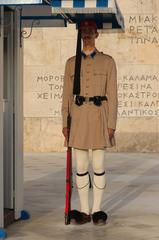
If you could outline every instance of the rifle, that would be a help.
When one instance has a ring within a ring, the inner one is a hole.
[[[71,203],[72,187],[72,148],[68,146],[67,149],[67,155],[66,174],[66,187],[65,206],[65,223],[66,225],[70,224],[70,219],[69,214],[71,210]],[[74,80],[73,89],[73,94],[79,94],[80,92],[80,79],[81,61],[81,32],[82,31],[78,30],[77,43],[76,53],[75,68]],[[71,116],[69,115],[68,115],[67,122],[67,126],[70,131],[71,120]]]
[[[69,213],[71,210],[71,203],[72,187],[72,148],[68,146],[67,148],[67,152],[66,167],[66,187],[65,204],[65,225],[71,224],[70,223]],[[70,114],[67,119],[67,126],[70,132],[71,119]]]

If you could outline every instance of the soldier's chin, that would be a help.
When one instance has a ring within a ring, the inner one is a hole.
[[[86,42],[90,42],[91,40],[91,38],[83,38],[83,41]]]

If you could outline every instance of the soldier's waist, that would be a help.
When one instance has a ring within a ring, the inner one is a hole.
[[[94,96],[90,97],[78,95],[77,94],[74,98],[76,104],[80,106],[81,105],[85,102],[85,103],[92,102],[90,101],[94,102],[95,105],[100,106],[102,101],[106,100],[107,102],[108,98],[107,100],[107,96]]]

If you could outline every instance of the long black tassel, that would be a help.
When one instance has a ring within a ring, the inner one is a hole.
[[[75,66],[74,81],[73,90],[73,94],[76,95],[80,94],[80,79],[81,63],[81,31],[79,28],[78,32],[77,43],[76,53]]]

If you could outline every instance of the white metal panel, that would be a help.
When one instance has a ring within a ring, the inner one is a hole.
[[[0,0],[0,5],[12,5],[27,4],[42,4],[43,1],[41,0]]]
[[[65,7],[63,8],[67,7],[71,7],[72,9],[73,5],[73,2],[71,1],[62,1],[62,7]]]
[[[114,9],[110,8],[91,8],[93,7],[87,8],[57,8],[53,7],[52,10],[53,15],[55,13],[59,13],[74,14],[89,14],[87,13],[91,14],[92,12],[92,14],[99,13],[114,13],[115,11]]]
[[[4,54],[3,58],[4,68],[3,76],[4,80],[3,89],[4,111],[3,118],[4,119],[3,126],[3,147],[4,169],[4,208],[11,209],[13,209],[13,181],[14,183],[13,176],[13,160],[14,162],[13,155],[13,98],[14,100],[13,91],[13,81],[14,83],[13,72],[14,65],[13,56],[13,29],[14,31],[13,24],[13,12],[11,11],[8,11],[4,12],[4,39],[3,48]],[[6,24],[9,23],[11,24]]]
[[[14,41],[14,51],[15,49],[14,55],[15,69],[14,73],[15,85],[14,91],[15,95],[15,107],[14,111],[15,121],[15,134],[14,138],[15,144],[14,143],[15,149],[15,167],[14,172],[15,170],[15,219],[19,219],[21,216],[21,209],[22,211],[24,206],[23,202],[23,198],[24,178],[23,170],[24,172],[23,155],[23,47],[20,48],[20,14],[18,10],[16,10],[14,26],[15,30]]]
[[[3,7],[0,7],[0,15],[1,19],[0,30],[0,228],[3,228],[4,226],[4,198],[3,191],[4,193],[3,175]]]
[[[109,0],[108,3],[108,8],[112,8],[114,11],[116,9],[115,2],[114,0]]]
[[[87,0],[85,2],[85,8],[93,8],[91,7],[96,8],[96,0],[91,0],[93,1]]]

